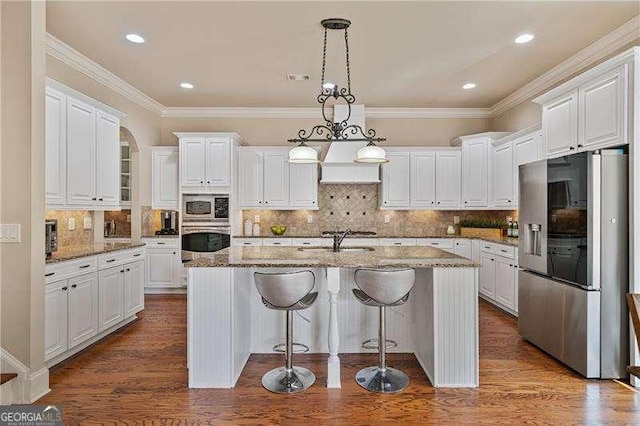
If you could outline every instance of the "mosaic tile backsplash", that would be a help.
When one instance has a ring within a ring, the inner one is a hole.
[[[399,210],[378,210],[378,185],[326,185],[319,185],[318,194],[319,210],[291,211],[261,210],[243,210],[243,222],[248,219],[253,221],[255,215],[260,215],[261,231],[264,236],[271,236],[270,226],[280,224],[288,226],[285,235],[318,236],[324,231],[343,230],[349,228],[355,231],[373,231],[382,236],[426,236],[445,235],[449,225],[454,225],[454,216],[459,216],[460,220],[504,220],[507,216],[518,217],[516,211],[424,210],[403,211]],[[389,224],[384,222],[385,214],[390,216]],[[311,216],[313,223],[308,224],[308,216]],[[456,233],[459,233],[459,227],[455,225]]]
[[[94,233],[93,226],[95,226],[94,216],[92,211],[58,211],[48,210],[46,213],[46,219],[56,219],[58,222],[58,247],[64,247],[86,245],[90,245],[94,243]],[[91,217],[92,229],[84,229],[84,217]],[[69,230],[69,218],[75,219],[75,230]]]

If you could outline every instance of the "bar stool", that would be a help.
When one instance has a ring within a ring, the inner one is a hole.
[[[315,284],[315,275],[310,271],[302,271],[286,273],[254,273],[255,284],[265,306],[270,309],[286,311],[286,340],[284,352],[286,359],[286,366],[273,369],[262,376],[262,384],[265,389],[275,393],[295,393],[308,389],[315,381],[315,375],[308,369],[292,365],[293,344],[293,311],[309,308],[317,298],[318,292],[312,292]],[[278,351],[278,347],[283,345],[275,345],[274,350]],[[308,350],[307,346],[296,344],[304,347]]]
[[[366,344],[377,340],[379,355],[379,365],[361,369],[355,376],[358,384],[369,391],[383,393],[395,393],[403,390],[409,385],[409,379],[405,372],[386,366],[386,355],[387,343],[392,347],[398,346],[395,342],[386,339],[385,307],[398,306],[406,303],[415,280],[415,271],[411,269],[371,269],[364,268],[355,270],[355,281],[357,288],[352,289],[356,299],[365,305],[379,307],[379,339],[371,339],[363,342],[363,348],[374,349]]]

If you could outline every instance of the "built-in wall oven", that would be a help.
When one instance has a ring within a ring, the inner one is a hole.
[[[219,226],[226,226],[229,222],[229,198],[228,194],[183,194],[183,224],[198,223],[203,223],[216,224]]]
[[[202,223],[190,225],[183,224],[182,231],[182,248],[181,255],[183,263],[206,256],[230,246],[230,228],[227,221],[227,225],[208,223]]]

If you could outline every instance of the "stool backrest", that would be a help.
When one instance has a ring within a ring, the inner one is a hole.
[[[276,307],[283,308],[289,307],[297,303],[313,290],[315,283],[315,276],[312,271],[307,271],[276,273],[254,273],[254,277],[257,290],[262,297],[271,304]]]
[[[355,283],[365,294],[381,304],[391,304],[396,302],[408,294],[414,285],[415,277],[415,269],[373,269],[363,268],[355,270]]]

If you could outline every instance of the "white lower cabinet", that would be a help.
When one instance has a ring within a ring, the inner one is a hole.
[[[67,311],[68,299],[67,295],[68,289],[68,280],[64,280],[48,284],[45,289],[45,359],[49,359],[63,353],[67,350],[67,336],[68,332],[67,327],[68,318]]]
[[[99,274],[99,331],[101,332],[122,320],[124,316],[123,305],[124,307],[124,265],[103,270]]]
[[[177,248],[149,248],[147,252],[147,263],[148,287],[162,287],[166,288],[179,286],[180,275],[178,266],[178,262],[181,257]]]
[[[480,258],[479,287],[480,294],[483,298],[512,314],[517,315],[518,308],[517,304],[518,292],[518,273],[517,250],[512,247],[498,245],[491,243],[481,244]]]
[[[145,270],[143,261],[139,261],[126,265],[124,279],[124,314],[126,318],[144,309],[144,292],[145,280],[144,278]]]
[[[454,249],[454,253],[460,256],[464,257],[468,259],[472,259],[472,240],[468,239],[459,239],[455,241]]]
[[[499,256],[497,256],[495,260],[495,300],[507,307],[514,309],[515,307],[515,284],[514,263],[513,259],[510,259]]]
[[[480,258],[480,263],[481,265],[479,273],[479,292],[493,299],[495,296],[495,258],[492,254],[481,253]]]
[[[71,348],[98,334],[98,274],[92,273],[72,278],[68,280],[68,346]]]

